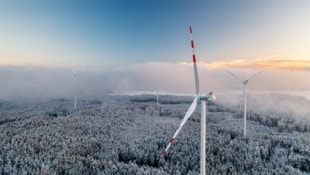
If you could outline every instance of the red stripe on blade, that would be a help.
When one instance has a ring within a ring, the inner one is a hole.
[[[194,54],[193,57],[193,62],[196,63],[196,58]]]
[[[190,25],[190,32],[192,35],[192,29]]]
[[[195,41],[191,40],[191,47],[194,48],[194,42]]]
[[[167,156],[167,152],[165,150],[161,155],[161,156],[165,156],[163,157]]]

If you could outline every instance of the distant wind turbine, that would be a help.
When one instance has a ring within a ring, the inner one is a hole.
[[[157,88],[156,97],[157,97],[156,100],[157,108],[159,105],[159,92]]]
[[[199,95],[199,80],[196,61],[196,58],[194,50],[194,42],[192,36],[192,29],[190,25],[191,48],[192,47],[193,52],[192,57],[194,69],[195,85],[196,92],[195,97],[195,98],[180,124],[179,128],[176,131],[173,136],[169,141],[169,143],[163,153],[163,155],[167,155],[167,152],[171,145],[174,141],[176,137],[179,133],[186,122],[195,110],[199,99],[201,102],[201,145],[200,166],[200,171],[202,175],[205,175],[206,155],[206,149],[205,145],[206,141],[206,104],[207,100],[215,100],[215,95],[214,97],[211,91],[208,96],[203,96]]]
[[[227,70],[225,70],[227,73],[234,77],[238,80],[243,84],[243,88],[244,104],[244,127],[243,132],[245,138],[246,136],[246,131],[247,125],[246,127],[247,121],[246,123],[247,119],[247,115],[246,117],[247,113],[246,115],[247,108],[246,93],[246,85],[248,84],[249,80],[253,79],[255,77],[261,73],[262,72],[259,72],[255,74],[246,80],[244,81],[242,80],[238,77],[232,73]]]
[[[77,104],[77,94],[76,90],[77,92],[76,87],[76,82],[78,74],[77,73],[73,65],[68,65],[70,66],[70,70],[71,70],[74,77],[74,82],[75,80],[74,87],[75,87],[74,94],[74,107],[76,110]]]

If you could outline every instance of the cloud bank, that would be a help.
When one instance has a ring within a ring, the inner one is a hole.
[[[158,90],[161,92],[195,94],[194,85],[193,68],[192,64],[187,64],[160,62],[151,62],[147,63],[135,65],[113,71],[103,72],[88,70],[76,70],[80,76],[75,80],[69,68],[63,67],[53,68],[49,67],[27,66],[0,66],[0,75],[1,79],[0,90],[0,98],[27,97],[52,98],[58,98],[63,97],[68,98],[72,98],[75,92],[81,97],[99,97],[107,94],[125,91],[154,91]],[[266,69],[254,67],[255,68],[241,67],[225,67],[242,79],[246,79],[259,71],[263,72],[248,84],[248,91],[310,91],[310,72],[307,68],[297,69],[270,68]],[[203,64],[199,64],[200,88],[202,94],[211,91],[218,93],[225,93],[233,90],[237,91],[241,90],[242,86],[240,82],[228,74],[221,68],[215,69]]]

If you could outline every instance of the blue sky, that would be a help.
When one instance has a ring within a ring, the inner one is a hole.
[[[71,73],[67,65],[74,65],[80,75],[80,91],[89,96],[96,96],[101,93],[110,93],[120,91],[152,90],[157,89],[168,92],[189,93],[194,92],[194,82],[191,59],[192,51],[190,45],[189,26],[192,25],[199,70],[201,92],[212,90],[222,91],[237,90],[241,88],[240,84],[223,70],[227,69],[237,75],[242,79],[246,79],[258,71],[263,71],[248,88],[254,90],[309,91],[310,87],[309,75],[310,71],[310,0],[302,0],[173,0],[57,0],[1,0],[0,5],[0,64],[1,78],[4,83],[0,85],[0,96],[29,95],[45,96],[47,91],[52,96],[66,96],[72,92]]]
[[[75,0],[47,0],[43,1],[37,0],[0,1],[0,48],[1,64],[59,66],[73,64],[82,67],[99,69],[112,67],[116,68],[135,64],[155,61],[164,62],[179,62],[190,61],[191,53],[188,30],[189,25],[193,26],[196,51],[199,60],[205,62],[221,60],[227,61],[237,59],[243,59],[247,60],[276,55],[284,59],[294,59],[298,58],[309,59],[310,53],[308,46],[310,42],[309,32],[310,28],[310,1],[306,0],[293,1],[289,0],[229,0],[221,1],[199,0],[195,1],[177,0],[173,1],[161,0],[138,0],[134,1],[122,0],[83,1]]]

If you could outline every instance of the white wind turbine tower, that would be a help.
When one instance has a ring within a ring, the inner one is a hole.
[[[77,94],[76,90],[77,92],[76,87],[76,82],[78,74],[77,73],[74,67],[75,66],[70,65],[70,70],[71,70],[74,77],[74,84],[75,88],[74,93],[74,106],[75,110],[77,106]]]
[[[179,128],[176,131],[171,139],[170,139],[169,143],[163,153],[163,155],[167,155],[167,152],[171,145],[174,141],[176,137],[179,133],[186,122],[192,114],[196,108],[199,99],[201,102],[201,144],[200,167],[200,171],[202,175],[205,175],[206,171],[205,169],[206,161],[206,149],[205,145],[206,139],[206,101],[209,100],[215,100],[215,95],[214,97],[211,91],[208,96],[203,96],[199,95],[199,80],[196,61],[196,58],[194,50],[194,42],[192,36],[192,29],[190,25],[191,48],[192,47],[193,52],[192,57],[194,69],[195,83],[195,87],[196,91],[195,98],[180,124]]]
[[[242,80],[238,77],[232,73],[227,70],[224,70],[232,76],[236,78],[238,80],[243,84],[243,89],[244,105],[244,112],[243,110],[244,116],[244,125],[243,134],[245,138],[246,136],[246,131],[247,125],[246,127],[247,121],[246,123],[247,118],[246,114],[247,108],[246,93],[246,85],[248,84],[249,80],[253,79],[255,77],[262,72],[259,72],[255,74],[246,80],[244,81]]]

